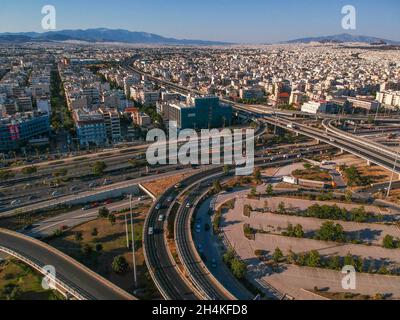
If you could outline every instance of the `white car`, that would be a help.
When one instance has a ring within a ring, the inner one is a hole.
[[[166,217],[162,214],[161,214],[158,219],[159,222],[163,222],[165,218]]]
[[[154,228],[153,227],[149,227],[148,233],[149,235],[153,235],[154,233]]]

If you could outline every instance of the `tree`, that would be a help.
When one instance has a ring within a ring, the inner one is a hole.
[[[7,180],[14,177],[15,175],[16,174],[11,171],[7,170],[0,170],[0,180],[3,181]]]
[[[286,214],[286,208],[284,202],[280,202],[278,206],[278,213],[281,214]]]
[[[108,219],[110,221],[111,225],[114,225],[116,222],[116,218],[115,214],[109,214]]]
[[[114,273],[119,274],[123,274],[127,272],[129,268],[128,262],[126,260],[124,256],[119,256],[115,257],[112,263],[112,269]]]
[[[312,167],[313,166],[309,163],[306,163],[303,165],[306,170],[310,170]]]
[[[290,250],[288,255],[287,258],[287,262],[290,264],[295,264],[297,259],[297,255],[291,250]]]
[[[262,181],[262,176],[260,168],[255,168],[253,173],[253,177],[256,182],[258,183]]]
[[[96,252],[100,252],[104,249],[103,248],[102,244],[98,243],[96,243],[95,248]]]
[[[216,193],[220,193],[222,191],[222,187],[220,183],[220,181],[214,181],[213,186],[213,188]]]
[[[242,261],[236,258],[232,260],[231,265],[231,270],[234,276],[238,279],[242,279],[246,276],[245,275],[247,268],[246,264]]]
[[[92,170],[93,175],[97,176],[101,176],[103,175],[104,171],[107,167],[106,163],[102,161],[98,161],[93,165]]]
[[[30,175],[35,173],[37,172],[37,168],[34,166],[29,166],[31,167],[27,167],[23,168],[21,172],[26,175]]]
[[[93,251],[93,248],[88,244],[84,244],[86,245],[83,245],[82,249],[82,253],[86,256],[87,256],[87,257],[91,255]]]
[[[390,235],[386,235],[384,239],[383,240],[383,247],[387,249],[392,249],[396,248],[395,242],[394,241],[394,237]]]
[[[329,241],[344,241],[344,231],[343,227],[339,224],[335,224],[334,222],[330,221],[328,221],[323,224],[320,229],[316,232],[316,237],[315,235],[316,240]]]
[[[224,165],[223,169],[224,175],[228,175],[230,170],[230,166],[228,165]]]
[[[266,189],[266,193],[268,197],[269,197],[273,196],[274,190],[273,185],[269,184]]]
[[[347,266],[351,266],[355,267],[355,261],[353,255],[350,253],[348,253],[344,259],[344,265]]]
[[[256,197],[257,195],[257,189],[254,187],[253,187],[250,192],[250,196],[252,197]]]
[[[275,250],[272,258],[274,262],[278,263],[282,260],[284,256],[280,248],[276,248]]]
[[[223,256],[223,260],[225,264],[227,264],[230,268],[231,263],[235,257],[235,252],[231,247]]]
[[[62,169],[59,169],[53,172],[53,176],[55,177],[66,176],[68,172],[68,170],[64,168],[60,168]]]
[[[347,190],[345,193],[345,199],[347,202],[351,202],[352,200],[352,196],[353,198],[352,192],[351,190]]]
[[[98,235],[98,229],[97,228],[93,228],[91,235],[95,237]]]
[[[106,218],[108,217],[110,213],[108,208],[104,207],[103,207],[99,209],[99,217],[102,218]]]
[[[321,258],[319,252],[315,250],[311,251],[309,255],[308,255],[306,260],[307,266],[316,268],[320,266],[321,262]]]
[[[340,257],[338,256],[331,256],[328,262],[328,267],[333,270],[340,270],[341,268],[341,264]]]
[[[302,225],[298,224],[294,227],[293,233],[294,231],[294,236],[297,238],[302,238],[304,237],[304,233]]]

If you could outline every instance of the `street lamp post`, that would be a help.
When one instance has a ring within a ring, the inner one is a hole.
[[[135,248],[134,229],[133,212],[132,214],[133,209],[132,202],[132,193],[130,196],[130,215],[131,225],[132,243],[132,254],[134,273],[134,287],[136,290],[137,286],[137,278],[136,265]]]
[[[390,195],[393,183],[395,172],[397,167],[398,159],[399,161],[400,149],[400,142],[399,144],[399,148],[397,152],[395,160],[392,174],[389,186],[388,188],[387,197],[388,199],[390,196]]]

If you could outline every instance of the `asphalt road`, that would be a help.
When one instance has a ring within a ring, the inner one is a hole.
[[[73,260],[67,258],[54,249],[51,250],[34,242],[19,236],[9,234],[0,229],[0,245],[20,254],[43,267],[49,265],[54,266],[56,270],[56,277],[58,277],[68,284],[74,289],[86,297],[91,300],[125,300],[133,298],[123,291],[117,288],[112,284],[103,278],[89,271]]]
[[[98,207],[88,210],[84,211],[81,209],[70,212],[36,223],[30,231],[24,232],[28,235],[38,238],[49,236],[53,234],[57,230],[61,229],[62,227],[71,228],[86,222],[96,219],[98,216],[99,208],[104,207],[109,208],[110,212],[115,211],[119,211],[124,209],[129,208],[130,204],[128,199],[121,201],[106,205],[102,205]],[[133,203],[133,205],[146,202],[142,200],[136,199]]]

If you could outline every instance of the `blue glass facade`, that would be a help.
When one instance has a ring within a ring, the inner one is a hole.
[[[30,139],[44,135],[48,135],[50,132],[50,120],[49,115],[43,115],[39,116],[25,119],[19,119],[11,121],[6,121],[0,122],[0,151],[5,152],[17,149],[22,145],[20,144],[26,142]]]
[[[233,111],[232,106],[220,103],[219,98],[217,97],[204,97],[200,98],[194,98],[194,106],[182,107],[180,111],[180,129],[202,129],[217,128],[226,126],[230,126],[232,122],[232,117]]]

